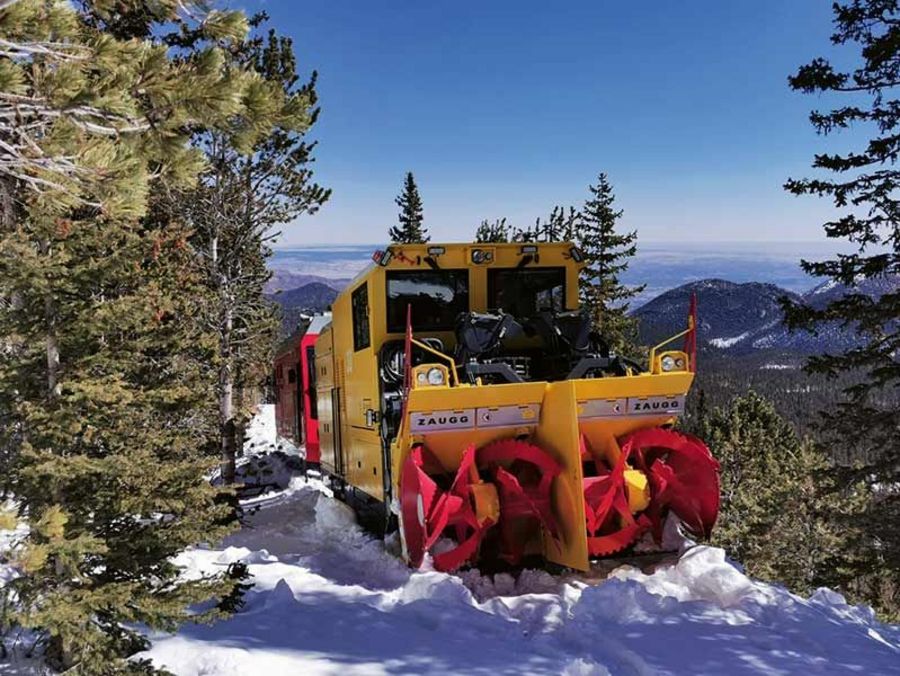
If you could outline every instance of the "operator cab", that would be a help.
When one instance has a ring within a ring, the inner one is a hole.
[[[472,384],[559,380],[574,377],[601,377],[639,371],[637,365],[614,356],[599,335],[592,331],[590,318],[579,309],[578,283],[583,257],[570,243],[517,244],[484,245],[393,245],[375,256],[376,263],[384,269],[386,339],[380,351],[380,370],[388,391],[402,382],[404,338],[408,312],[415,337],[454,360],[464,380]],[[413,366],[434,359],[422,350],[413,350]]]

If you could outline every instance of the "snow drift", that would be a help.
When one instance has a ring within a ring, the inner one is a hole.
[[[213,626],[187,626],[175,636],[155,635],[153,648],[145,655],[179,675],[339,673],[351,674],[514,673],[589,675],[604,674],[785,674],[900,673],[900,628],[879,624],[869,609],[848,606],[840,595],[824,589],[805,600],[779,587],[751,580],[726,560],[722,549],[694,546],[678,563],[647,576],[635,568],[620,568],[599,585],[563,580],[538,571],[524,571],[517,580],[506,574],[489,579],[473,571],[457,576],[428,571],[410,572],[378,542],[361,533],[345,506],[331,499],[322,484],[294,482],[289,499],[258,511],[250,528],[234,537],[225,549],[187,552],[178,559],[190,575],[208,572],[240,560],[248,564],[256,584],[242,613]]]
[[[748,578],[715,547],[693,546],[677,563],[647,575],[632,567],[619,568],[599,585],[528,570],[518,575],[483,576],[472,570],[457,575],[409,570],[393,554],[397,542],[380,543],[361,532],[347,506],[333,499],[323,483],[294,476],[285,492],[259,501],[248,526],[217,550],[192,550],[178,558],[188,574],[203,574],[243,560],[256,580],[243,611],[213,626],[185,626],[177,635],[153,635],[153,648],[142,655],[180,675],[257,674],[268,676],[287,674],[565,674],[569,676],[597,676],[605,674],[900,674],[900,627],[880,624],[868,608],[849,606],[838,593],[822,589],[806,600],[782,588]],[[271,428],[260,421],[259,435]]]
[[[428,570],[412,572],[396,557],[397,541],[379,542],[362,533],[348,507],[335,500],[322,482],[292,475],[270,455],[252,460],[243,480],[285,486],[245,502],[252,512],[247,526],[217,549],[192,549],[177,557],[185,575],[201,575],[222,570],[235,560],[247,563],[255,584],[241,613],[214,625],[185,625],[177,634],[150,634],[152,648],[141,655],[180,676],[268,676],[320,674],[562,674],[572,676],[675,674],[900,674],[900,627],[879,623],[870,609],[848,605],[839,594],[822,588],[806,600],[778,586],[749,579],[715,547],[694,546],[676,563],[648,575],[630,566],[616,569],[606,580],[591,585],[578,576],[555,577],[543,571],[526,570],[517,575],[484,576],[474,569],[453,576]],[[250,441],[257,454],[274,447],[273,409],[267,406],[252,428]],[[39,664],[20,658],[13,663],[0,659],[0,674],[41,673]],[[11,569],[0,564],[0,584],[11,578]]]

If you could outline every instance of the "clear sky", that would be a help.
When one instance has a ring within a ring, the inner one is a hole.
[[[279,246],[319,243],[369,243],[383,240],[398,211],[393,202],[406,170],[414,171],[423,198],[426,223],[435,241],[469,239],[480,220],[505,216],[514,224],[529,225],[557,204],[579,204],[597,173],[606,170],[615,186],[626,226],[637,228],[643,241],[801,241],[821,239],[821,222],[832,212],[823,200],[785,195],[781,187],[786,177],[806,174],[814,152],[828,148],[807,123],[809,110],[830,101],[789,91],[786,77],[814,56],[830,54],[831,4],[822,0],[693,0],[689,2],[638,2],[583,0],[565,2],[397,0],[245,0],[246,10],[266,9],[277,31],[292,36],[303,69],[318,69],[322,115],[311,136],[319,141],[316,178],[335,192],[321,213],[286,226]]]

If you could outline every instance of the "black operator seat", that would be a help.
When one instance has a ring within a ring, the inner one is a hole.
[[[591,317],[587,311],[570,311],[557,313],[554,318],[557,327],[562,338],[571,352],[576,355],[591,354],[605,358],[610,357],[610,350],[608,345],[597,332],[593,331]]]
[[[563,355],[573,358],[589,355],[607,358],[609,354],[609,348],[605,341],[593,330],[589,313],[582,311],[572,311],[560,312],[542,311],[529,319],[525,327],[526,332],[540,337],[548,354]]]
[[[464,363],[471,359],[488,353],[499,347],[502,341],[508,334],[515,333],[519,327],[513,316],[505,313],[483,313],[469,312],[460,314],[457,320],[455,330],[457,342],[456,351],[457,362]]]

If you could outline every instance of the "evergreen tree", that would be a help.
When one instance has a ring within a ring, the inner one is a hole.
[[[188,605],[229,592],[236,583],[219,578],[183,580],[171,558],[187,546],[217,540],[233,526],[233,512],[203,477],[209,471],[208,442],[197,424],[209,407],[208,366],[215,346],[192,318],[200,314],[206,294],[188,243],[189,233],[179,219],[148,217],[148,196],[157,189],[178,189],[196,178],[203,156],[187,144],[192,130],[229,123],[236,116],[251,121],[245,137],[249,143],[270,115],[258,74],[226,66],[226,53],[247,27],[241,13],[204,13],[196,2],[86,2],[77,9],[65,1],[14,0],[0,4],[0,33],[16,45],[0,57],[0,106],[24,100],[35,102],[16,117],[0,116],[0,139],[18,138],[31,149],[24,161],[8,143],[1,159],[5,209],[0,234],[0,444],[15,459],[2,480],[30,529],[16,561],[22,575],[8,585],[17,598],[15,621],[46,634],[50,663],[73,674],[113,674],[143,669],[123,659],[145,643],[134,625],[171,629],[189,617]],[[206,46],[174,58],[163,37],[172,25],[198,36]]]
[[[724,548],[730,556],[743,564],[751,575],[784,584],[795,591],[807,593],[822,585],[847,589],[854,575],[861,532],[852,524],[865,503],[866,495],[860,484],[837,491],[834,468],[826,455],[810,441],[798,438],[788,423],[777,414],[771,403],[751,391],[695,421],[693,430],[706,441],[721,465],[721,508],[712,543]]]
[[[576,241],[580,214],[571,206],[567,208],[557,205],[552,210],[547,220],[536,218],[534,226],[527,228],[510,228],[510,237],[512,241],[521,242],[557,242]]]
[[[589,187],[591,195],[580,212],[575,229],[575,242],[585,255],[586,265],[582,272],[581,302],[592,314],[596,328],[615,353],[635,358],[639,352],[637,345],[637,320],[628,315],[629,300],[642,291],[644,287],[627,287],[620,281],[620,275],[626,271],[630,260],[636,253],[636,231],[621,234],[618,230],[623,211],[615,208],[615,195],[605,173],[599,173],[597,184]]]
[[[483,220],[476,231],[475,241],[479,243],[504,243],[510,241],[511,232],[513,228],[507,224],[505,217],[491,222],[487,220]]]
[[[530,227],[520,228],[517,227],[512,229],[510,239],[514,242],[523,243],[538,242],[543,241],[544,232],[541,224],[540,219],[536,219],[535,225]]]
[[[558,205],[553,208],[548,219],[542,223],[539,218],[535,226],[535,232],[538,233],[537,237],[540,241],[555,242],[565,242],[570,241],[575,242],[578,238],[578,231],[581,215],[574,207],[570,206],[566,209]]]
[[[399,225],[390,227],[389,235],[391,242],[400,244],[425,243],[430,240],[427,230],[423,225],[423,208],[421,199],[412,172],[407,172],[402,193],[396,198],[395,203],[400,207],[401,211],[398,217]]]
[[[217,368],[221,461],[221,473],[226,484],[234,481],[236,450],[240,447],[249,413],[244,393],[258,384],[268,368],[279,325],[274,305],[266,300],[262,292],[270,274],[265,264],[271,253],[268,242],[279,234],[272,229],[295,220],[299,215],[315,213],[331,194],[311,180],[314,144],[306,141],[306,134],[318,117],[315,72],[309,81],[301,83],[291,40],[269,31],[266,36],[256,35],[236,45],[229,54],[235,66],[251,69],[263,78],[256,96],[270,108],[272,127],[247,147],[244,132],[253,125],[236,116],[228,126],[198,134],[194,142],[208,156],[208,167],[196,188],[172,199],[190,206],[186,215],[195,232],[190,241],[196,249],[211,294],[205,317],[218,337]],[[250,20],[255,29],[268,18],[264,13]]]
[[[870,534],[868,575],[890,577],[895,588],[900,588],[900,492],[883,489],[900,482],[900,411],[890,396],[900,385],[900,288],[876,298],[852,290],[861,279],[896,279],[900,272],[900,170],[896,166],[900,145],[900,100],[895,93],[900,79],[899,3],[894,0],[855,0],[834,5],[834,32],[830,40],[834,45],[851,46],[857,59],[851,68],[836,67],[824,58],[816,58],[788,79],[792,89],[808,93],[845,95],[846,102],[832,110],[811,112],[810,119],[817,132],[823,135],[857,126],[873,133],[868,142],[854,150],[816,155],[813,167],[834,176],[787,181],[785,188],[793,194],[825,196],[832,201],[839,214],[823,226],[828,237],[846,239],[856,245],[856,252],[820,262],[802,261],[805,272],[849,286],[851,292],[823,307],[786,303],[786,319],[789,327],[815,330],[829,321],[856,332],[860,345],[841,354],[821,354],[809,359],[807,370],[835,378],[852,372],[856,381],[844,389],[845,401],[825,413],[824,426],[833,444],[854,450],[857,456],[870,459],[848,478],[864,477],[879,488],[864,519]]]

